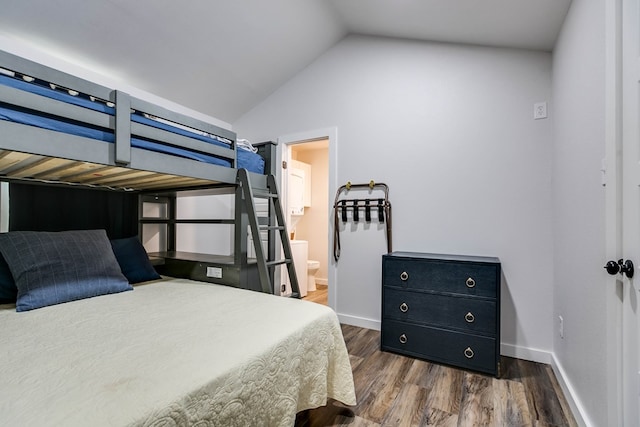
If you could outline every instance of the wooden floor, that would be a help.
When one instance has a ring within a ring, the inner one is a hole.
[[[328,305],[328,295],[327,286],[317,285],[315,291],[308,291],[306,296],[302,299],[309,301],[325,305]]]
[[[577,426],[550,366],[506,357],[502,357],[502,374],[501,379],[380,351],[379,346],[380,332],[347,325],[342,325],[343,333],[350,356],[358,404],[351,408],[332,400],[327,406],[300,413],[296,421],[296,427],[345,426],[359,427],[364,426],[533,426],[539,427],[562,426]],[[320,297],[321,290],[313,294],[309,300]]]

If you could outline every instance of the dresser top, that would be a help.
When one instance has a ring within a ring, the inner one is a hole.
[[[445,254],[419,253],[420,252],[392,252],[392,253],[383,255],[383,257],[405,258],[424,259],[436,260],[453,261],[475,262],[499,264],[500,262],[499,258],[495,257],[461,255]]]

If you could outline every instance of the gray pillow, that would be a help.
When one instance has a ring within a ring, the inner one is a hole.
[[[0,252],[4,257],[14,278],[18,290],[16,311],[25,311],[55,304],[133,289],[121,272],[119,265],[112,250],[111,245],[104,230],[79,230],[75,231],[51,232],[16,231],[0,234]]]

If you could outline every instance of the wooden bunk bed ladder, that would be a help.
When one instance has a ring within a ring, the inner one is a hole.
[[[300,298],[300,294],[297,276],[294,265],[291,248],[283,211],[274,175],[268,175],[266,189],[253,189],[250,183],[249,175],[246,169],[238,169],[237,178],[241,191],[241,197],[247,214],[256,256],[261,287],[264,293],[274,293],[274,286],[275,268],[282,265],[286,265],[292,292],[291,297]],[[261,224],[258,218],[255,205],[255,198],[267,199],[269,203],[269,223]],[[279,233],[284,258],[278,259],[274,244],[276,240],[276,233]],[[262,231],[267,231],[269,235],[269,247],[266,255],[260,237]]]

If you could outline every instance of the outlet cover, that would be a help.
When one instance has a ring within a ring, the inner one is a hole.
[[[206,276],[208,277],[220,279],[223,277],[223,272],[222,268],[216,267],[208,267],[210,266],[206,267]]]
[[[547,118],[547,103],[545,102],[534,103],[534,119],[538,120],[539,119],[543,119]]]

